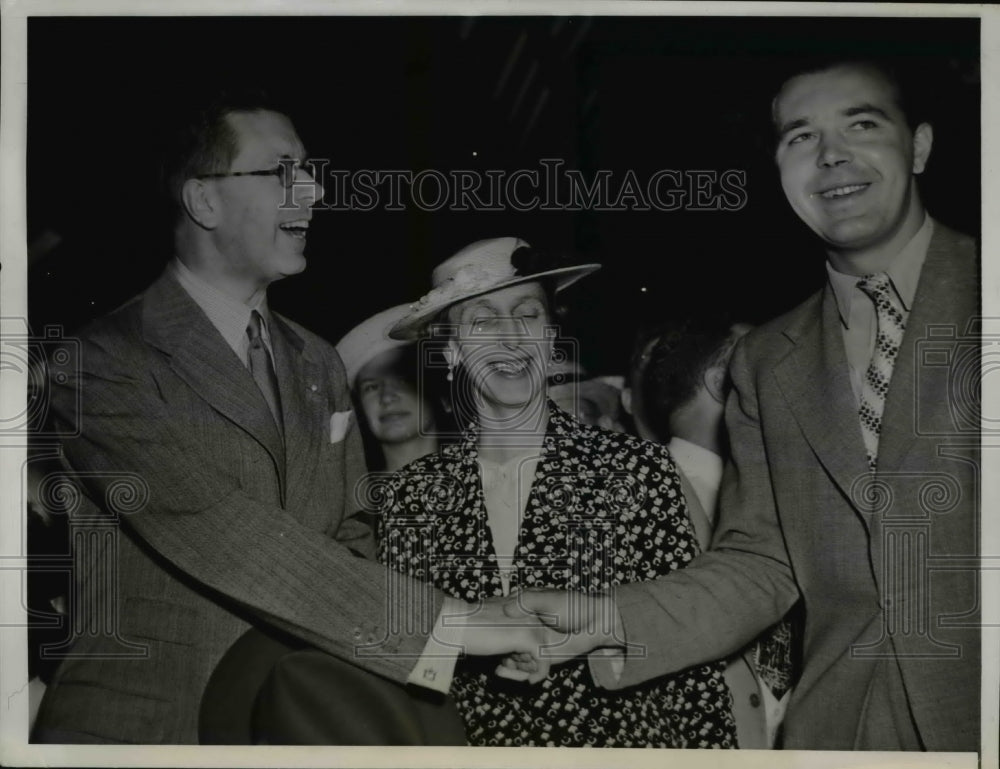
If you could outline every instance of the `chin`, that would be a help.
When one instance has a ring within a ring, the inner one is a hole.
[[[303,254],[288,256],[282,259],[279,270],[280,277],[287,277],[298,274],[304,271],[308,263]]]
[[[835,248],[846,249],[855,249],[866,248],[877,242],[881,236],[879,229],[870,223],[862,221],[845,221],[826,228],[825,232],[821,233],[824,240]]]

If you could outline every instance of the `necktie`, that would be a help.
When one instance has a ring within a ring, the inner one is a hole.
[[[792,630],[789,620],[783,620],[767,630],[758,638],[753,647],[754,667],[760,677],[778,700],[792,687]]]
[[[904,313],[894,299],[889,277],[885,272],[864,276],[858,283],[858,287],[868,295],[875,304],[877,320],[877,336],[872,358],[862,383],[859,412],[863,436],[870,470],[875,471],[885,399],[897,355],[902,342],[905,325]]]
[[[250,370],[270,409],[280,433],[283,429],[278,385],[275,372],[271,358],[262,340],[261,331],[263,320],[259,312],[254,310],[251,315],[247,328],[247,334],[249,338],[249,356]]]

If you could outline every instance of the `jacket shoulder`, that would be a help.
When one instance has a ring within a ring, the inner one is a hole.
[[[112,361],[133,358],[144,348],[142,319],[145,293],[140,293],[109,313],[93,320],[83,326],[73,335],[92,357],[104,351]]]
[[[742,348],[753,358],[773,352],[785,351],[789,344],[788,334],[794,334],[805,325],[819,320],[822,310],[822,301],[825,287],[816,291],[804,301],[792,309],[754,328],[740,339],[737,346]]]

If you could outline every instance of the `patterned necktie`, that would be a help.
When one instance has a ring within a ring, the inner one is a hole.
[[[270,409],[280,433],[283,432],[283,428],[277,379],[271,358],[262,340],[261,331],[263,320],[259,312],[254,310],[251,315],[246,332],[249,338],[249,356],[250,370]]]
[[[905,316],[894,299],[889,277],[886,273],[877,273],[863,277],[856,285],[874,301],[877,318],[877,334],[872,358],[862,383],[859,413],[864,441],[870,470],[875,472],[880,434],[885,400],[892,374],[894,363],[901,345],[905,326]]]
[[[763,633],[756,641],[753,646],[754,669],[778,701],[792,686],[792,628],[789,620],[782,620]]]

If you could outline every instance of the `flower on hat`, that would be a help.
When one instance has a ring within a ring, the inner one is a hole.
[[[499,265],[501,269],[494,265],[470,264],[462,267],[444,282],[423,296],[415,303],[411,305],[411,310],[415,311],[421,308],[441,303],[446,303],[467,293],[490,288],[498,283],[517,276],[515,270],[508,265]]]

